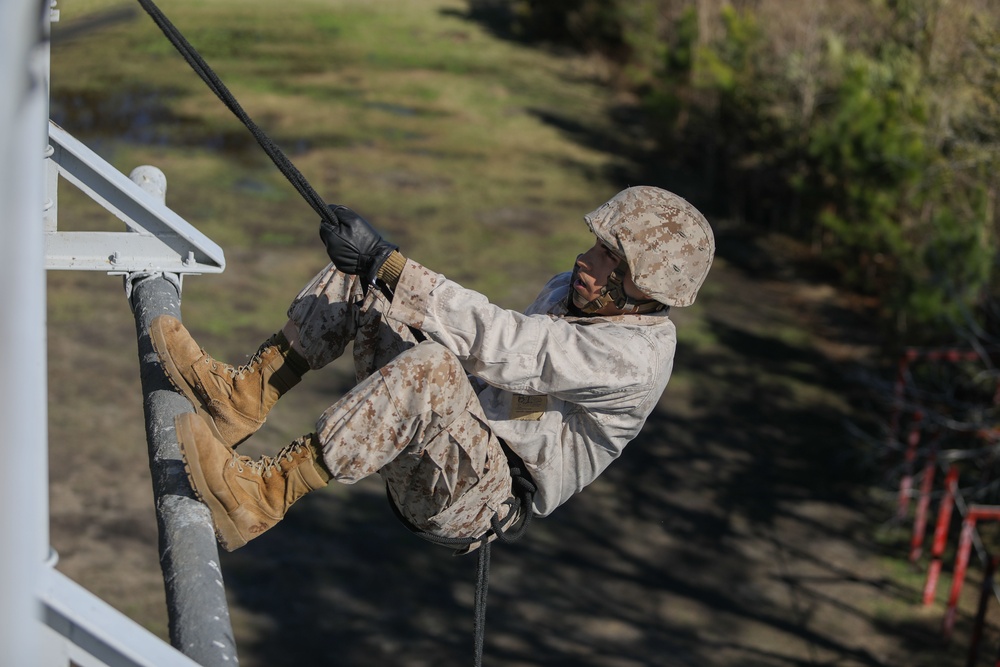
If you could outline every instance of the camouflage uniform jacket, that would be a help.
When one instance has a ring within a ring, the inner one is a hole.
[[[566,306],[571,274],[567,272],[552,278],[532,305],[522,314],[495,306],[483,297],[408,259],[386,316],[416,328],[454,353],[481,390],[479,398],[493,431],[522,459],[539,488],[534,505],[535,514],[545,516],[601,474],[637,434],[659,400],[671,373],[676,343],[675,326],[665,313],[576,318],[568,315]]]

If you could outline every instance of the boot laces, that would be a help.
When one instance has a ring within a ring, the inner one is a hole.
[[[280,470],[280,462],[284,459],[291,462],[295,460],[295,456],[303,449],[302,441],[296,440],[286,446],[273,457],[263,456],[255,460],[234,452],[230,465],[235,466],[240,473],[248,469],[254,474],[261,476],[271,476],[274,470]]]
[[[241,379],[247,373],[254,373],[256,366],[260,364],[264,353],[274,345],[272,338],[263,343],[246,363],[237,367],[225,365],[225,369],[233,379]]]
[[[279,452],[274,458],[275,465],[283,458],[289,461],[294,461],[296,455],[305,448],[301,440],[295,440],[281,450]]]

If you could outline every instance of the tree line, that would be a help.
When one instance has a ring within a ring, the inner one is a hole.
[[[696,169],[733,218],[758,228],[792,235],[808,243],[814,254],[836,268],[844,286],[877,297],[887,340],[897,344],[951,343],[961,336],[993,337],[999,334],[997,204],[1000,152],[1000,6],[991,0],[808,0],[799,4],[780,0],[470,0],[471,8],[499,17],[518,38],[598,53],[614,64],[613,84],[627,88],[639,101],[647,133],[660,155]]]

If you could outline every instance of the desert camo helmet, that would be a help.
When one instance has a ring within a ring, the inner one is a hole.
[[[596,237],[627,262],[632,279],[636,286],[652,299],[667,306],[687,306],[692,304],[710,269],[715,251],[714,235],[705,217],[685,199],[668,191],[652,186],[634,186],[624,190],[584,217],[587,224]]]

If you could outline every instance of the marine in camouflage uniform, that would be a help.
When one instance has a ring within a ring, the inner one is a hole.
[[[321,223],[321,233],[332,262],[304,288],[288,309],[289,322],[244,366],[234,368],[211,359],[176,319],[164,315],[152,322],[151,337],[168,377],[193,403],[197,412],[176,418],[177,433],[192,487],[211,510],[220,544],[232,551],[277,523],[297,498],[334,480],[350,484],[377,472],[384,479],[394,504],[407,523],[433,537],[490,539],[494,520],[513,521],[510,460],[525,468],[538,489],[529,512],[544,517],[595,479],[637,434],[658,401],[670,376],[677,339],[668,308],[692,304],[715,255],[713,234],[705,218],[683,198],[652,186],[627,188],[584,218],[596,237],[594,247],[578,257],[574,270],[553,277],[525,313],[510,311],[403,256],[346,206],[332,209],[340,225]],[[275,456],[249,459],[234,448],[259,428],[273,404],[309,370],[318,370],[341,355],[353,340],[358,384],[319,418],[315,431],[293,442]]]

